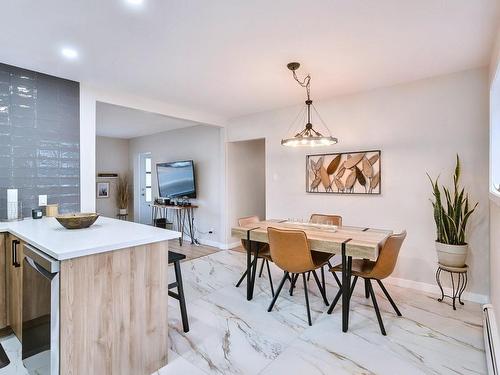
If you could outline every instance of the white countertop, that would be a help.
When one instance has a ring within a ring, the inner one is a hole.
[[[163,229],[141,224],[104,217],[99,217],[95,223],[89,228],[68,230],[58,223],[54,217],[45,217],[37,220],[29,219],[12,222],[0,223],[0,232],[9,232],[29,244],[58,260],[63,260],[106,252],[119,249],[179,238],[180,232]]]

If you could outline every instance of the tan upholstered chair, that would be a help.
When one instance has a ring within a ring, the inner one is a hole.
[[[320,214],[312,214],[309,219],[309,223],[316,224],[322,224],[331,225],[342,226],[342,217],[338,215]],[[322,284],[326,295],[326,291],[325,272],[323,266],[321,269],[321,276]],[[292,282],[290,288],[290,295],[294,294],[293,293],[293,289],[295,284],[295,280],[297,279],[298,275],[292,275]],[[341,285],[339,278],[333,271],[332,273],[340,289]],[[330,262],[331,257],[334,257],[332,253],[328,261],[329,268],[333,268]],[[308,273],[307,278],[307,282],[310,279],[311,273]],[[312,251],[313,253],[317,253],[313,250]]]
[[[258,243],[258,257],[254,259],[254,262],[258,262],[258,259],[262,259],[262,262],[259,274],[259,277],[261,277],[263,270],[264,264],[266,265],[272,294],[274,297],[274,291],[270,268],[269,263],[272,259],[270,254],[269,247],[267,243]],[[251,216],[238,219],[238,226],[245,226],[254,223],[258,223],[260,220],[258,216]],[[236,285],[238,288],[246,277],[248,271],[245,271]],[[241,242],[243,247],[248,251],[248,247],[249,245],[247,240],[242,239]],[[253,254],[257,253],[254,247],[253,249],[250,249]]]
[[[319,224],[326,224],[331,225],[342,226],[342,217],[338,215],[320,214],[312,214],[309,221],[310,223]]]
[[[304,288],[308,319],[308,324],[312,326],[311,319],[306,278],[305,274],[310,271],[312,272],[324,301],[327,306],[328,304],[324,290],[321,284],[315,270],[327,264],[330,254],[324,253],[312,253],[305,232],[294,230],[286,230],[269,227],[268,233],[270,252],[274,263],[280,268],[285,271],[284,277],[281,281],[268,310],[270,312],[274,305],[285,282],[289,278],[289,274],[303,275]]]
[[[337,215],[321,214],[312,214],[310,217],[310,223],[321,224],[331,225],[342,226],[342,216]],[[341,285],[340,281],[335,273],[332,273],[339,287],[341,287]],[[324,271],[322,267],[322,276],[324,279]],[[331,268],[332,266],[329,259],[328,264]],[[310,276],[311,275],[308,275],[308,281]]]
[[[398,316],[402,315],[398,308],[381,281],[391,275],[394,270],[401,247],[403,242],[406,237],[406,230],[401,233],[389,236],[380,250],[378,258],[376,262],[359,259],[352,260],[352,274],[354,278],[351,290],[352,295],[358,277],[365,278],[365,297],[371,296],[372,301],[377,317],[382,334],[386,336],[386,333],[371,282],[371,280],[376,280],[385,295]],[[327,312],[330,314],[339,298],[338,294]],[[342,272],[341,264],[330,269],[331,272]]]

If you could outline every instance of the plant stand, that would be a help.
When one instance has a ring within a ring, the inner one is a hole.
[[[461,305],[465,305],[464,304],[461,299],[462,294],[467,286],[468,277],[467,276],[468,266],[466,265],[463,267],[451,267],[442,265],[438,263],[438,268],[436,272],[436,280],[439,287],[441,291],[441,296],[437,301],[442,302],[445,297],[451,298],[453,302],[453,309],[456,310],[456,302],[457,298]],[[452,295],[448,295],[444,294],[444,293],[440,278],[442,270],[450,273],[450,275],[452,286]],[[457,279],[455,282],[455,278]],[[454,276],[457,275],[457,277]]]
[[[116,215],[117,219],[127,221],[128,219],[128,214],[120,214],[120,213]]]

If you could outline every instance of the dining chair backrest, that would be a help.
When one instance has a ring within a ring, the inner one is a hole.
[[[306,233],[299,230],[288,230],[269,227],[267,229],[268,233],[269,245],[272,259],[275,264],[282,269],[291,273],[302,273],[314,269],[314,264],[312,259],[311,252],[307,238]]]
[[[337,215],[319,214],[312,214],[310,217],[310,223],[319,224],[326,224],[331,225],[342,226],[342,216]]]
[[[255,223],[258,223],[260,220],[258,216],[248,216],[250,217],[246,217],[240,218],[238,220],[238,225],[240,226],[244,226]],[[247,240],[243,239],[241,241],[243,247],[248,250],[247,245]]]
[[[379,253],[378,258],[374,266],[369,275],[370,278],[378,279],[380,280],[385,278],[391,275],[395,268],[398,256],[400,250],[404,240],[407,234],[405,230],[403,232],[389,236],[386,240]]]

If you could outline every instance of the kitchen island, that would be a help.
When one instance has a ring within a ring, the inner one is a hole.
[[[27,308],[23,313],[22,274],[24,266],[22,248],[31,249],[53,260],[58,266],[58,291],[57,324],[57,332],[51,334],[58,335],[57,372],[51,366],[51,373],[72,374],[151,374],[167,364],[168,342],[167,300],[168,296],[168,240],[179,238],[181,233],[109,218],[101,217],[90,228],[76,230],[69,230],[62,227],[54,218],[32,219],[8,223],[0,223],[0,228],[5,256],[0,263],[0,269],[5,266],[7,282],[0,294],[0,303],[4,301],[5,325],[11,327],[22,343],[22,322],[26,320]],[[30,321],[37,320],[39,316],[32,316]],[[35,291],[35,295],[43,295],[40,291]],[[33,284],[33,289],[37,289],[37,284]],[[27,292],[24,296],[25,306]]]

